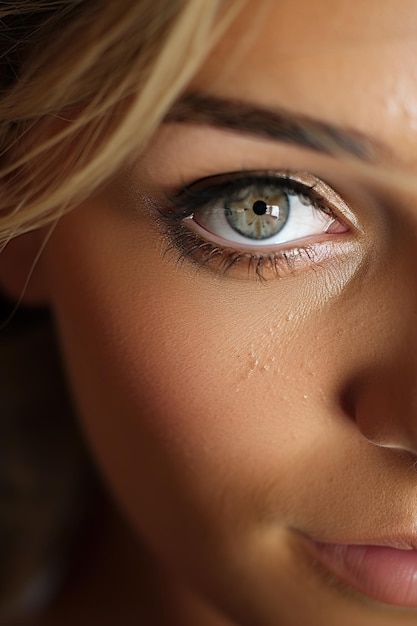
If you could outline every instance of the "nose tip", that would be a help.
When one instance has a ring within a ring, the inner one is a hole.
[[[413,376],[414,368],[408,368],[408,372],[394,368],[386,369],[382,369],[364,374],[351,385],[344,397],[344,408],[355,422],[363,437],[372,443],[381,447],[402,450],[417,456],[417,377]]]

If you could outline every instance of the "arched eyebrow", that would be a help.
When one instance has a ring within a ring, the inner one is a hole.
[[[269,109],[239,100],[230,100],[197,93],[190,93],[176,101],[166,116],[163,122],[188,122],[219,127],[242,133],[255,135],[265,138],[297,145],[325,154],[353,156],[367,162],[380,161],[389,154],[388,146],[357,130],[341,127],[313,118],[283,109]]]

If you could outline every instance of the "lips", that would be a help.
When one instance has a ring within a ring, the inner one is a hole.
[[[391,542],[391,545],[376,545],[325,543],[317,542],[310,539],[305,539],[307,547],[316,559],[342,581],[366,596],[387,604],[410,608],[417,608],[417,549],[392,547],[393,544],[406,546],[406,542]]]

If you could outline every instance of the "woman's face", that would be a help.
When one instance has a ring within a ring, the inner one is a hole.
[[[108,484],[139,534],[158,558],[203,599],[243,626],[289,626],[294,624],[356,626],[415,624],[417,601],[417,553],[403,548],[417,547],[417,316],[417,195],[406,179],[393,186],[392,172],[417,176],[417,7],[414,0],[348,0],[250,0],[189,88],[190,97],[176,107],[140,160],[126,167],[105,189],[58,223],[38,266],[46,281],[83,427]],[[374,160],[379,177],[371,177],[367,168]]]

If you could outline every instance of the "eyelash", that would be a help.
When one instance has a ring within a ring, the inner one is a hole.
[[[301,245],[284,244],[286,248],[271,251],[257,252],[235,249],[230,246],[220,245],[205,239],[186,224],[216,200],[224,201],[236,197],[237,192],[253,187],[260,189],[271,186],[284,193],[301,198],[307,198],[314,209],[329,216],[330,220],[337,220],[347,227],[346,221],[340,218],[338,211],[333,207],[330,201],[317,191],[316,186],[320,184],[337,196],[336,192],[319,179],[304,172],[232,172],[203,178],[183,187],[167,198],[165,203],[158,211],[161,223],[169,242],[164,254],[174,250],[178,255],[178,264],[190,259],[197,267],[211,266],[217,273],[225,275],[237,266],[247,266],[247,278],[254,277],[262,282],[271,276],[282,279],[289,274],[294,274],[299,268],[303,269],[317,265],[323,260],[323,249],[317,250],[317,243]],[[317,182],[317,184],[309,184],[300,181],[303,177]]]

